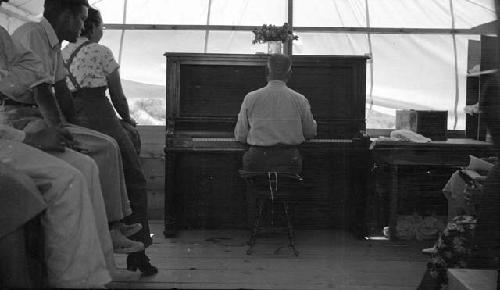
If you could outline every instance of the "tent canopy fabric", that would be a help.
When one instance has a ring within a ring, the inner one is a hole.
[[[495,21],[494,0],[266,0],[90,0],[91,5],[99,9],[108,28],[105,32],[101,43],[110,47],[121,66],[120,70],[125,90],[133,109],[144,109],[148,103],[165,102],[165,52],[247,53],[251,54],[265,50],[265,45],[252,45],[252,28],[264,24],[281,25],[286,22],[291,22],[299,39],[293,42],[293,54],[304,55],[359,55],[370,54],[373,58],[367,65],[367,128],[390,128],[394,126],[395,109],[422,109],[445,110],[449,112],[449,129],[465,129],[465,84],[468,67],[468,53],[469,41],[478,41],[481,33],[495,33],[494,25],[486,24]],[[38,21],[43,13],[43,0],[12,0],[0,6],[0,24],[12,32],[25,21]],[[149,115],[140,120],[145,124],[163,124],[162,114],[145,113]],[[454,82],[457,73],[458,83]],[[456,98],[459,104],[455,107]]]

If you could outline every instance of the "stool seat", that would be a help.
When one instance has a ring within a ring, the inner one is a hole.
[[[274,227],[273,216],[273,206],[276,201],[281,205],[283,212],[282,212],[287,223],[289,246],[293,251],[296,256],[298,256],[298,252],[295,247],[295,242],[293,226],[292,225],[288,206],[290,197],[290,193],[295,185],[302,183],[303,179],[299,174],[290,172],[262,171],[255,171],[239,170],[240,175],[247,183],[251,187],[257,201],[257,212],[251,236],[248,242],[249,246],[246,254],[251,255],[255,244],[260,224],[263,218],[264,209],[270,204],[271,214],[271,223]],[[277,253],[280,248],[274,252]]]

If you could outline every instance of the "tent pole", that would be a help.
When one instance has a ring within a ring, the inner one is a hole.
[[[369,48],[369,53],[370,59],[368,60],[369,68],[370,79],[369,90],[369,102],[370,106],[369,109],[371,112],[373,105],[373,99],[374,69],[373,49],[372,47],[371,34],[370,30],[371,28],[369,8],[368,0],[365,0],[365,11],[367,35],[368,46]]]
[[[125,31],[126,30],[122,29],[120,39],[119,54],[118,63],[121,67],[122,54],[123,48],[123,44]],[[127,6],[127,0],[124,0],[123,15],[123,24],[126,24]]]
[[[293,0],[288,0],[288,23],[290,27],[291,30],[293,30]],[[284,53],[290,56],[292,55],[292,44],[293,40],[288,40],[286,46],[285,44],[285,49]]]
[[[456,37],[455,33],[451,33],[453,43],[454,61],[454,72],[455,76],[454,80],[455,84],[455,93],[454,114],[454,120],[453,131],[454,129],[455,131],[458,119],[457,113],[458,114],[459,92],[458,66],[457,51]],[[455,20],[453,4],[453,0],[449,0],[452,25],[452,30],[456,29],[455,28]]]
[[[204,53],[207,53],[207,49],[209,37],[209,24],[211,12],[212,0],[209,0],[208,7],[207,17],[206,22],[205,36],[204,49]]]

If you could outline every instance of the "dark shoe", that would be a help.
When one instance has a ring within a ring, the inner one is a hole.
[[[127,257],[127,270],[132,271],[136,271],[138,268],[142,273],[142,277],[149,276],[153,275],[157,273],[158,273],[158,268],[150,264],[149,258],[146,256],[144,251],[140,252],[138,252],[129,254]]]

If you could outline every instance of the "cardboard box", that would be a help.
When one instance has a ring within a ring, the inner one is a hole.
[[[447,131],[448,111],[422,110],[396,110],[396,129],[407,129],[422,135],[425,137],[430,138],[434,141],[442,141],[447,140]]]

